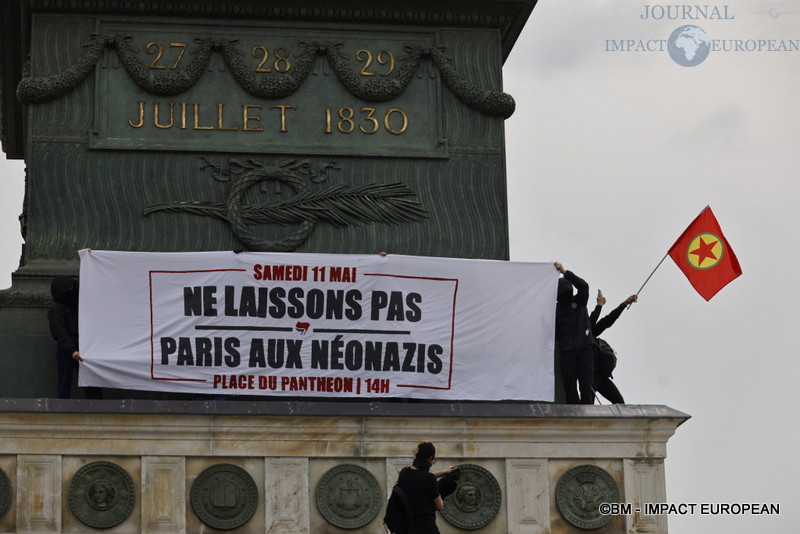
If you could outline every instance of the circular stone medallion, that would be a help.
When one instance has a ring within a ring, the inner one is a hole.
[[[444,507],[441,514],[449,523],[459,528],[467,530],[479,529],[489,524],[498,515],[502,502],[502,495],[500,486],[495,477],[487,470],[481,466],[470,464],[459,465],[460,475],[455,492],[444,499]]]
[[[208,526],[221,530],[230,530],[244,525],[254,514],[258,501],[258,489],[253,479],[245,470],[238,466],[230,464],[216,464],[205,469],[197,477],[192,485],[190,493],[192,507],[199,519]]]
[[[339,465],[326,472],[317,484],[315,497],[317,506],[324,519],[334,526],[344,529],[355,529],[363,527],[372,521],[378,513],[382,503],[382,493],[377,481],[373,475],[364,468],[354,465]]]
[[[123,522],[131,513],[134,507],[136,495],[135,487],[129,474],[120,466],[110,462],[99,461],[90,463],[80,468],[72,478],[68,488],[68,499],[70,510],[82,523],[95,528],[110,528]]]
[[[587,464],[574,467],[562,475],[557,484],[556,491],[556,503],[559,511],[565,520],[573,526],[583,529],[596,529],[606,525],[613,519],[614,515],[604,515],[600,513],[599,506],[603,503],[619,503],[619,490],[614,480],[608,472],[596,466]]]
[[[10,482],[7,476],[4,471],[0,468],[0,518],[7,512],[11,502],[11,487]]]

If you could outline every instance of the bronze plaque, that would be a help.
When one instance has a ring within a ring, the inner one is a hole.
[[[230,464],[216,464],[206,469],[199,474],[192,485],[191,492],[191,503],[194,510],[200,520],[210,527],[222,530],[228,530],[240,527],[249,521],[255,511],[258,501],[258,489],[253,479],[245,470],[238,466]]]
[[[361,467],[353,465],[340,465],[329,470],[320,480],[317,485],[315,498],[318,509],[325,520],[337,527],[345,529],[355,529],[364,527],[376,517],[381,506],[383,495],[376,479],[370,472]]]
[[[12,493],[10,482],[4,471],[0,468],[0,517],[2,517],[8,510],[10,506]]]
[[[98,121],[91,142],[94,148],[166,150],[206,150],[232,152],[434,157],[447,157],[447,146],[441,132],[439,78],[422,59],[437,44],[434,31],[354,29],[312,29],[305,26],[252,24],[221,26],[217,23],[154,24],[109,21],[101,23],[101,32],[116,51],[106,53],[97,68]]]
[[[599,508],[602,503],[618,503],[620,499],[619,489],[610,474],[601,468],[596,466],[587,464],[574,467],[562,475],[557,484],[556,491],[556,503],[559,511],[564,519],[573,526],[587,530],[600,528],[610,522],[615,516],[601,514]]]
[[[85,465],[72,477],[68,490],[68,499],[70,510],[82,523],[95,528],[109,528],[119,524],[126,520],[132,512],[136,497],[136,489],[130,475],[119,465],[109,462],[99,461]]]
[[[481,466],[470,464],[459,465],[460,475],[455,492],[445,498],[442,516],[451,524],[461,529],[472,530],[483,528],[496,518],[499,512],[502,501],[502,493],[499,484],[494,476],[487,470]]]

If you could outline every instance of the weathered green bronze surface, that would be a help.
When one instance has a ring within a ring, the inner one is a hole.
[[[0,468],[0,518],[8,511],[11,503],[12,491],[9,479],[5,472]]]
[[[307,161],[288,160],[277,165],[268,165],[255,159],[243,160],[234,159],[226,169],[214,168],[212,175],[215,180],[232,182],[226,202],[214,202],[198,200],[179,200],[146,206],[144,215],[160,212],[216,217],[227,222],[238,239],[251,250],[271,252],[295,250],[309,238],[321,221],[341,227],[370,223],[400,224],[425,219],[429,214],[414,197],[414,192],[401,184],[369,184],[361,186],[327,186],[313,193],[310,184],[327,182],[329,168],[339,168],[336,162],[329,162],[316,169],[311,168]],[[275,188],[288,187],[295,195],[282,202],[274,201],[248,205],[245,200],[246,191],[258,184],[264,187],[270,185]],[[300,224],[297,229],[280,239],[264,239],[258,236],[254,226],[269,223]],[[201,162],[205,167],[212,166],[202,157]]]
[[[461,28],[403,25],[389,30],[369,24],[338,24],[231,20],[228,24],[188,18],[175,21],[44,13],[31,16],[31,68],[17,88],[17,97],[27,105],[31,131],[28,159],[33,174],[26,213],[26,271],[56,260],[71,270],[79,248],[170,251],[244,249],[265,250],[256,243],[272,242],[305,229],[298,220],[272,220],[251,229],[253,238],[225,229],[222,219],[151,211],[149,207],[174,201],[228,203],[236,182],[217,179],[240,161],[287,172],[290,165],[323,170],[324,181],[307,180],[307,195],[324,195],[332,187],[356,188],[402,184],[426,216],[406,221],[389,219],[342,225],[322,218],[310,238],[290,242],[281,250],[357,253],[382,251],[436,256],[508,258],[507,216],[503,148],[503,119],[513,112],[513,99],[499,89],[501,58],[498,28]],[[300,193],[291,186],[250,188],[240,201],[251,204],[286,204]]]
[[[311,0],[148,1],[132,2],[31,0],[1,3],[0,136],[7,154],[27,161],[26,199],[20,219],[25,243],[12,287],[0,292],[0,344],[3,357],[13,357],[24,381],[0,376],[0,396],[55,396],[55,364],[45,316],[53,275],[78,273],[77,249],[87,248],[138,251],[242,250],[335,253],[388,253],[448,257],[509,259],[503,120],[514,112],[515,100],[502,89],[502,64],[533,8],[535,0],[369,2],[338,0],[333,7]]]
[[[326,472],[317,484],[315,495],[316,504],[323,518],[334,526],[345,529],[354,529],[361,528],[370,523],[377,515],[383,501],[383,494],[377,481],[371,473],[362,467],[354,465],[339,465]]]
[[[559,511],[564,519],[571,525],[581,529],[589,530],[599,528],[609,523],[615,517],[611,515],[600,514],[599,507],[601,503],[620,503],[620,494],[616,483],[609,473],[597,466],[587,464],[572,468],[562,475],[557,484],[556,491],[556,503]]]
[[[230,464],[218,464],[207,468],[199,474],[192,485],[191,492],[191,501],[192,507],[200,520],[208,526],[222,530],[229,530],[237,528],[247,523],[255,512],[259,498],[257,486],[252,478],[245,470],[238,466]]]
[[[461,529],[468,530],[480,529],[493,521],[499,512],[502,504],[502,491],[496,478],[486,469],[480,466],[472,464],[463,464],[459,466],[460,475],[456,491],[444,499],[445,505],[441,513],[444,518],[451,524]]]
[[[195,150],[237,153],[260,152],[334,156],[357,155],[388,157],[444,157],[448,156],[440,121],[441,86],[439,76],[430,75],[430,62],[421,59],[443,51],[435,50],[436,32],[378,32],[362,29],[346,31],[252,24],[223,27],[216,25],[160,25],[111,23],[102,25],[103,37],[112,44],[113,50],[98,58],[97,129],[89,140],[91,147],[128,150]]]
[[[71,479],[68,490],[68,499],[70,510],[82,523],[95,528],[110,528],[125,521],[131,513],[135,503],[137,491],[132,479],[128,473],[119,465],[109,462],[100,461],[84,465]]]

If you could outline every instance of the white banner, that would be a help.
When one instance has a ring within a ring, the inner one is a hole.
[[[80,346],[82,357],[80,385],[183,393],[288,396],[387,398],[392,397],[451,400],[554,400],[554,314],[558,274],[552,264],[403,256],[209,252],[189,253],[155,253],[82,250],[80,276]]]

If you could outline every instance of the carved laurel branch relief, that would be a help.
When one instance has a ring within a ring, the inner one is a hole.
[[[69,93],[93,71],[105,48],[114,49],[128,75],[141,89],[153,94],[168,96],[183,93],[194,85],[208,68],[212,53],[220,53],[237,83],[251,95],[268,99],[282,98],[291,95],[300,88],[311,71],[316,57],[323,55],[339,81],[352,96],[370,102],[384,102],[396,98],[407,88],[423,59],[430,59],[438,70],[445,85],[466,105],[482,113],[507,118],[515,111],[515,103],[512,96],[502,92],[485,89],[469,81],[455,68],[443,49],[406,46],[398,70],[380,80],[370,79],[365,81],[349,66],[346,56],[340,51],[341,43],[331,42],[315,42],[301,43],[302,52],[294,57],[292,72],[256,73],[240,59],[245,54],[237,47],[237,40],[196,38],[190,53],[192,58],[187,67],[178,71],[156,72],[137,58],[137,50],[130,35],[97,35],[84,57],[60,73],[45,77],[24,77],[17,88],[17,97],[22,103],[33,104],[48,102]]]
[[[323,221],[338,226],[356,225],[375,222],[393,224],[418,221],[427,217],[428,213],[418,201],[412,198],[416,193],[401,183],[355,185],[334,185],[314,192],[306,182],[306,178],[315,183],[325,182],[329,168],[338,168],[335,162],[325,162],[314,170],[307,160],[291,160],[275,165],[270,165],[251,159],[233,159],[224,169],[202,158],[205,163],[201,169],[211,168],[214,179],[231,183],[226,202],[202,201],[175,201],[146,206],[144,216],[157,212],[182,213],[213,217],[227,222],[235,236],[252,251],[279,252],[292,251],[304,243],[313,232],[318,222]],[[246,204],[243,195],[255,185],[261,184],[262,188],[271,183],[280,195],[282,185],[292,190],[294,195],[284,199],[276,199]],[[250,228],[262,224],[300,225],[293,233],[281,239],[269,240],[260,237]]]

